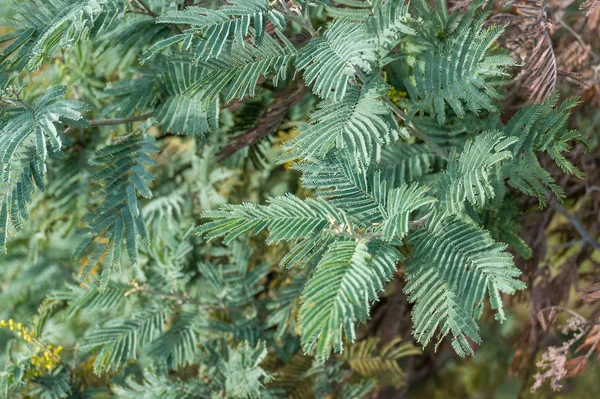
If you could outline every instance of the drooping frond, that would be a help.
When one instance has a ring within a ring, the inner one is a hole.
[[[341,356],[348,364],[351,369],[364,377],[375,378],[382,384],[387,384],[396,386],[400,386],[404,384],[405,375],[397,361],[408,356],[417,355],[422,354],[421,350],[413,346],[412,342],[403,342],[402,337],[397,337],[380,347],[380,337],[370,337],[354,344],[346,345],[344,352]]]
[[[331,99],[335,101],[340,101],[346,96],[346,92],[356,72],[355,67],[367,72],[371,72],[371,63],[376,61],[375,52],[368,33],[364,25],[359,23],[345,23],[337,21],[320,37],[314,38],[305,46],[301,49],[296,60],[296,67],[303,71],[303,75],[307,85],[311,86],[314,93],[325,99]]]
[[[23,221],[28,219],[27,205],[32,201],[32,195],[37,188],[44,189],[43,179],[47,170],[47,159],[49,155],[58,155],[68,141],[62,133],[62,122],[69,122],[86,125],[81,112],[88,109],[86,105],[77,101],[63,99],[65,88],[56,86],[50,89],[35,102],[33,107],[18,101],[19,106],[9,114],[0,132],[0,253],[4,253],[8,235],[20,230]]]
[[[205,211],[203,216],[216,220],[202,225],[198,228],[197,233],[207,235],[210,239],[223,236],[227,244],[248,231],[257,233],[266,228],[270,231],[269,242],[275,243],[281,241],[294,241],[310,237],[328,227],[334,222],[343,223],[344,219],[342,212],[323,200],[308,199],[304,201],[291,195],[269,199],[269,205],[258,205],[248,203],[236,206],[226,205],[217,211]]]
[[[83,218],[87,226],[82,232],[83,238],[73,255],[73,261],[77,261],[88,248],[93,248],[87,259],[81,277],[85,278],[97,267],[101,265],[102,271],[100,287],[105,288],[112,272],[121,268],[121,247],[125,240],[128,256],[132,263],[137,263],[138,247],[137,238],[139,234],[144,243],[149,242],[139,200],[138,194],[150,199],[152,194],[146,183],[153,179],[146,167],[154,165],[154,159],[149,155],[158,152],[152,137],[145,135],[130,137],[120,143],[108,146],[98,151],[90,163],[101,168],[93,177],[99,186],[100,190],[94,199],[94,209]]]
[[[418,112],[425,113],[437,118],[439,124],[444,124],[447,118],[446,103],[458,117],[464,117],[466,113],[465,108],[476,114],[483,110],[493,113],[497,108],[493,101],[502,97],[495,87],[498,78],[507,75],[506,68],[516,64],[511,57],[490,51],[491,47],[504,30],[500,27],[483,28],[482,17],[468,23],[466,15],[454,32],[445,36],[441,43],[427,47],[423,55],[424,59],[414,64],[414,82],[409,79],[404,79],[407,89],[413,102],[408,113],[409,118]]]
[[[505,246],[496,243],[486,231],[461,221],[435,216],[424,229],[418,230],[409,236],[409,242],[413,244],[413,251],[409,262],[406,267],[407,285],[405,289],[410,301],[416,303],[413,311],[414,337],[422,344],[426,346],[439,328],[438,340],[452,333],[452,345],[460,356],[473,353],[468,338],[476,343],[480,342],[476,320],[481,312],[484,300],[487,296],[493,309],[497,310],[496,318],[503,321],[504,317],[500,292],[512,294],[517,290],[524,288],[524,284],[517,279],[521,272],[513,264],[512,256],[504,250]]]
[[[584,141],[580,133],[573,130],[569,130],[566,124],[572,110],[578,103],[575,99],[570,99],[557,106],[558,96],[554,95],[546,101],[526,105],[510,119],[506,126],[501,127],[505,135],[516,139],[515,143],[509,148],[513,155],[513,160],[506,164],[505,173],[509,178],[508,183],[512,186],[529,195],[537,196],[541,206],[545,205],[545,191],[547,187],[559,198],[564,198],[563,189],[557,185],[552,177],[539,163],[536,156],[536,152],[547,152],[562,170],[581,178],[583,177],[583,173],[561,154],[569,149],[569,141]]]
[[[355,324],[366,321],[371,303],[376,300],[385,283],[391,279],[396,268],[396,262],[401,258],[401,254],[391,246],[374,244],[363,241],[337,241],[331,245],[318,266],[314,276],[307,284],[302,295],[302,304],[299,314],[300,325],[302,333],[302,344],[305,352],[315,351],[318,358],[324,359],[328,358],[332,349],[339,353],[343,351],[343,336],[350,341],[356,340]]]
[[[199,319],[201,315],[195,311],[181,313],[178,318],[167,331],[154,340],[148,348],[148,353],[161,364],[165,365],[172,369],[176,369],[185,365],[192,361],[197,352],[198,337],[197,339]]]
[[[0,37],[0,43],[13,40],[11,44],[5,48],[0,57],[0,69],[9,67],[21,69],[27,65],[30,69],[39,68],[44,58],[52,57],[58,50],[68,47],[81,40],[86,40],[99,34],[107,28],[122,9],[120,1],[116,0],[26,0],[17,8],[18,14],[15,23],[15,30]]]
[[[224,52],[234,52],[231,46],[232,42],[243,45],[250,32],[252,27],[256,35],[257,44],[261,45],[262,39],[266,36],[265,31],[267,20],[280,29],[284,29],[286,24],[282,14],[277,9],[273,8],[268,0],[232,0],[226,5],[215,10],[207,8],[192,6],[180,11],[169,11],[157,19],[158,23],[186,25],[190,27],[184,34],[180,35],[182,41],[187,35],[198,34],[203,38],[201,42],[203,59],[217,58]]]
[[[397,140],[401,134],[407,139],[406,132],[398,127],[397,122],[388,105],[379,98],[387,93],[387,86],[377,78],[373,78],[365,83],[362,88],[353,85],[347,88],[345,95],[337,99],[325,100],[318,105],[318,110],[313,113],[308,124],[304,124],[299,127],[300,135],[287,143],[284,148],[287,152],[280,157],[280,162],[286,162],[296,159],[322,159],[331,149],[335,148],[353,155],[358,163],[369,164],[373,158],[378,159],[383,145]]]
[[[441,277],[438,271],[432,268],[412,272],[408,267],[406,277],[408,284],[405,290],[410,301],[415,303],[413,310],[413,335],[417,341],[424,346],[428,344],[433,336],[439,330],[436,348],[446,336],[451,335],[451,344],[455,351],[462,357],[474,354],[471,343],[480,344],[481,340],[477,323],[463,306],[458,293],[449,286]]]
[[[460,211],[462,203],[466,201],[477,207],[484,207],[495,195],[491,177],[494,172],[493,168],[503,161],[512,158],[511,152],[507,148],[516,142],[516,138],[503,136],[498,132],[487,132],[477,136],[472,140],[468,140],[459,156],[454,153],[450,155],[447,168],[441,175],[439,186],[439,192],[442,203],[449,212],[456,213]]]
[[[130,319],[110,321],[105,325],[92,331],[80,344],[79,349],[84,353],[99,349],[94,362],[94,373],[99,374],[119,370],[124,363],[137,358],[138,347],[146,345],[157,337],[161,333],[167,317],[167,309],[152,309],[139,312]]]

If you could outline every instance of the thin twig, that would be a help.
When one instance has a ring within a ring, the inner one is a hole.
[[[121,124],[125,124],[135,122],[143,121],[147,119],[154,114],[151,112],[149,113],[137,116],[125,118],[108,119],[100,120],[94,120],[88,121],[89,125],[93,127],[104,126],[116,125]]]
[[[553,197],[550,202],[550,207],[551,207],[558,212],[568,220],[579,234],[584,242],[588,244],[597,250],[600,250],[600,243],[592,237],[585,227],[578,218],[572,215],[561,205],[556,201]]]
[[[155,18],[157,18],[159,15],[154,12],[150,9],[148,5],[147,6],[143,0],[136,0],[137,3],[145,10],[147,14]]]
[[[106,119],[92,120],[88,121],[89,127],[112,126],[112,125],[125,124],[143,121],[149,118],[153,115],[153,112],[149,112],[149,113],[137,116],[125,118]],[[70,127],[66,129],[64,133],[67,134],[71,133],[76,130],[81,129],[80,127]]]
[[[179,304],[192,304],[197,306],[202,309],[207,310],[211,310],[222,309],[221,306],[206,304],[202,303],[194,298],[190,297],[186,294],[182,295],[170,294],[165,294],[151,289],[145,284],[140,286],[136,281],[132,282],[133,288],[124,294],[128,296],[134,293],[145,293],[165,299],[173,301]]]
[[[545,311],[552,310],[564,311],[569,313],[575,317],[583,321],[587,321],[587,319],[583,316],[577,312],[569,308],[563,306],[555,305],[553,306],[549,306],[542,309],[537,313],[538,318],[539,320],[539,315],[544,313]]]
[[[569,32],[580,44],[585,51],[593,58],[594,62],[598,62],[600,60],[600,56],[591,49],[591,48],[583,39],[572,27],[567,24],[559,17],[557,17],[557,22]]]

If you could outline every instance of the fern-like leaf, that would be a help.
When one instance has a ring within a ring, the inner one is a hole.
[[[10,112],[0,132],[0,253],[4,252],[7,240],[11,231],[20,231],[23,221],[28,219],[27,205],[32,201],[32,194],[38,189],[44,189],[43,179],[47,170],[47,159],[49,155],[58,156],[68,140],[62,133],[62,122],[70,122],[85,125],[81,112],[88,109],[86,105],[77,101],[63,99],[65,88],[57,86],[51,88],[31,106],[24,103],[18,103],[19,107]]]
[[[302,297],[302,304],[299,314],[300,325],[302,333],[302,343],[305,353],[315,349],[317,357],[323,359],[328,358],[332,349],[339,353],[343,351],[343,334],[350,342],[355,340],[355,324],[366,321],[369,314],[370,304],[378,298],[378,294],[392,277],[401,254],[391,246],[370,244],[364,241],[355,242],[349,241],[337,241],[331,245],[318,266],[314,276],[305,287]]]
[[[99,374],[119,370],[125,362],[137,358],[138,347],[146,345],[161,334],[167,315],[167,309],[151,309],[135,313],[131,319],[110,321],[102,327],[92,330],[80,344],[79,349],[85,353],[99,349],[94,362],[94,373]]]
[[[216,10],[194,6],[187,7],[184,11],[169,11],[157,19],[159,23],[186,25],[191,27],[186,34],[199,33],[203,39],[201,43],[204,60],[218,57],[224,52],[232,52],[231,42],[235,42],[243,45],[252,28],[256,34],[257,41],[259,45],[265,36],[265,29],[267,20],[280,29],[284,29],[286,24],[282,14],[276,9],[271,7],[270,2],[266,0],[232,0],[226,5]]]
[[[0,37],[0,43],[13,40],[0,57],[0,68],[6,68],[10,67],[20,69],[27,65],[30,69],[39,68],[44,58],[52,57],[60,49],[71,46],[78,41],[86,40],[99,34],[107,28],[122,9],[120,1],[116,0],[26,0],[24,4],[19,5],[17,18],[15,22],[16,30]]]
[[[232,52],[205,60],[194,61],[200,71],[201,76],[188,86],[183,94],[192,96],[199,95],[203,100],[208,102],[213,101],[222,95],[225,103],[248,96],[252,97],[256,95],[256,87],[261,77],[272,79],[274,85],[278,85],[281,81],[287,78],[288,69],[293,59],[296,55],[296,49],[281,32],[275,31],[279,42],[270,36],[265,36],[259,45],[251,40],[251,45],[244,46],[234,42]]]
[[[476,114],[482,110],[493,112],[497,109],[493,101],[502,97],[494,87],[493,81],[503,76],[507,76],[506,68],[513,66],[516,62],[510,56],[492,53],[489,49],[504,30],[500,27],[483,28],[484,18],[468,18],[481,3],[475,1],[471,7],[471,12],[466,15],[456,29],[438,44],[428,47],[424,55],[424,60],[416,62],[414,68],[414,82],[406,78],[405,83],[413,103],[408,114],[409,119],[417,112],[425,112],[437,118],[440,125],[446,122],[446,103],[458,117],[465,117],[465,108]],[[438,11],[442,14],[445,10],[445,5],[442,5],[443,9]],[[438,16],[433,21],[439,20]],[[444,25],[441,29],[447,29]]]
[[[512,256],[504,251],[506,247],[495,242],[486,231],[463,222],[435,216],[428,224],[427,228],[415,231],[409,238],[409,242],[413,244],[411,259],[406,268],[407,285],[405,289],[410,301],[415,303],[413,314],[414,327],[413,332],[417,341],[424,345],[428,343],[439,327],[439,340],[452,333],[452,345],[460,356],[473,353],[469,339],[476,343],[480,342],[476,320],[481,311],[484,299],[488,297],[493,309],[497,309],[497,319],[504,320],[500,292],[511,293],[524,288],[524,284],[517,279],[521,272],[514,266]]]
[[[313,38],[300,52],[296,61],[296,67],[304,72],[304,78],[307,84],[312,86],[313,92],[323,98],[338,101],[343,99],[350,84],[350,79],[355,77],[355,68],[359,68],[366,72],[370,72],[372,63],[377,60],[371,38],[363,24],[355,23],[345,23],[337,20],[321,37]]]
[[[398,140],[399,136],[408,137],[405,131],[399,128],[397,122],[388,105],[379,98],[387,93],[387,85],[381,82],[376,77],[365,83],[363,87],[350,86],[341,98],[326,100],[319,104],[318,109],[311,115],[310,122],[299,127],[300,135],[286,144],[284,150],[289,151],[280,157],[280,162],[288,162],[295,159],[321,159],[334,147],[353,155],[359,164],[368,164],[374,159],[379,159],[382,145]]]
[[[170,131],[177,134],[186,134],[190,136],[199,136],[218,127],[219,108],[218,97],[211,100],[204,99],[200,93],[192,96],[184,94],[189,88],[202,78],[203,69],[190,63],[174,62],[167,62],[159,79],[168,95],[166,100],[156,108],[156,119],[161,124],[164,131]]]
[[[84,219],[87,226],[82,232],[84,238],[73,254],[73,261],[77,261],[84,253],[86,249],[93,247],[93,252],[88,256],[81,278],[87,277],[95,267],[102,265],[100,288],[104,290],[113,271],[121,268],[121,246],[125,240],[129,258],[132,263],[136,264],[138,251],[137,236],[139,235],[144,243],[148,244],[148,238],[139,200],[138,194],[150,199],[152,194],[146,183],[152,179],[152,175],[146,170],[146,166],[151,166],[155,163],[150,155],[159,151],[152,137],[144,135],[131,137],[118,144],[111,145],[98,151],[90,164],[102,167],[93,179],[102,187],[95,199],[96,206]]]
[[[490,176],[493,167],[505,160],[512,158],[512,153],[506,149],[517,141],[514,137],[505,137],[497,132],[487,132],[477,136],[474,140],[468,140],[458,158],[455,158],[455,153],[451,153],[447,169],[443,172],[440,180],[439,191],[442,203],[449,212],[456,213],[460,211],[462,202],[467,201],[474,206],[482,207],[492,199],[495,195]]]
[[[294,241],[310,237],[328,227],[333,223],[343,223],[344,219],[342,212],[323,200],[310,199],[303,201],[291,195],[269,199],[269,206],[246,203],[238,206],[226,205],[217,211],[205,211],[204,216],[216,220],[202,225],[197,230],[199,234],[205,234],[211,239],[222,235],[228,244],[241,235],[249,231],[257,233],[266,228],[270,231],[269,242]]]
[[[515,138],[515,142],[509,149],[513,155],[513,160],[505,165],[505,173],[509,178],[508,183],[512,186],[529,195],[538,197],[540,203],[543,207],[546,202],[546,189],[550,189],[559,199],[565,197],[562,188],[557,185],[552,177],[539,163],[536,156],[536,152],[547,152],[562,170],[583,179],[583,173],[561,154],[569,149],[569,141],[576,141],[585,142],[581,134],[573,130],[569,130],[566,124],[572,110],[579,102],[575,99],[569,99],[557,106],[558,98],[556,94],[543,102],[529,104],[525,106],[511,118],[506,126],[501,127],[507,136]]]

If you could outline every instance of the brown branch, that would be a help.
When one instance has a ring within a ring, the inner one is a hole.
[[[219,160],[223,160],[231,156],[238,151],[244,148],[254,145],[271,133],[280,125],[289,109],[298,104],[304,96],[306,88],[303,82],[299,82],[296,86],[287,89],[281,92],[276,94],[273,103],[269,105],[267,112],[263,115],[254,127],[240,136],[230,138],[231,143],[221,148],[217,154],[219,156]]]

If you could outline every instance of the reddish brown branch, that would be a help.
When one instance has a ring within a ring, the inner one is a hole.
[[[287,89],[275,95],[275,99],[269,106],[266,113],[260,119],[254,127],[243,134],[230,139],[231,143],[221,148],[217,154],[220,160],[226,159],[242,149],[253,145],[257,143],[276,129],[282,122],[289,109],[298,104],[304,96],[306,89],[304,83],[300,82],[296,86]]]

